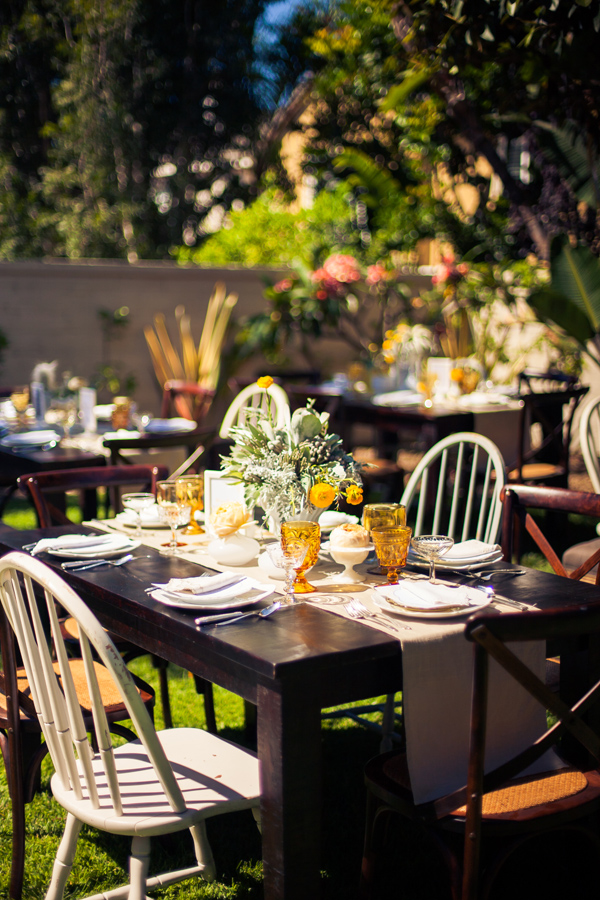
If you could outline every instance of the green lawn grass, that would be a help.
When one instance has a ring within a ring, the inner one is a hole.
[[[378,752],[378,736],[347,719],[324,720],[322,730],[323,771],[322,900],[348,900],[356,895],[362,851],[365,798],[362,773],[365,762]],[[218,817],[207,824],[217,866],[217,881],[209,885],[196,879],[153,892],[157,900],[197,900],[201,898],[262,898],[261,838],[250,812]],[[448,896],[441,868],[430,848],[409,825],[394,823],[390,830],[384,898],[401,897],[405,900],[445,900]],[[47,759],[43,767],[42,790],[26,808],[27,845],[23,900],[41,900],[49,882],[52,865],[64,824],[65,813],[48,792],[52,766]],[[64,896],[68,900],[109,889],[125,882],[129,840],[84,828],[80,837],[74,868]],[[196,694],[192,677],[171,665],[169,673],[174,725],[205,727],[202,698]],[[244,707],[241,699],[216,686],[215,703],[219,732],[226,738],[248,745],[244,730]],[[191,838],[185,833],[153,841],[151,872],[189,864],[193,860]],[[0,765],[0,900],[7,900],[11,853],[11,812],[4,771]],[[528,885],[526,896],[563,897],[577,895],[557,886],[559,869],[574,889],[568,854],[563,860],[558,848],[549,865],[542,853],[541,869],[552,876],[543,893],[537,893]],[[4,521],[16,528],[36,527],[34,514],[24,501],[13,500]],[[135,661],[130,667],[158,690],[157,673],[146,656]],[[522,560],[527,566],[542,567],[540,556],[533,553]],[[498,896],[516,898],[514,882]],[[159,708],[155,718],[158,729],[163,725]],[[529,857],[522,870],[528,873],[531,867]]]

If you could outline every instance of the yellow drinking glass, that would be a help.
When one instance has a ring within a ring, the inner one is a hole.
[[[293,587],[294,593],[308,593],[317,590],[306,579],[304,572],[316,564],[320,549],[320,527],[318,523],[305,521],[282,522],[281,529],[281,545],[283,552],[292,554],[299,544],[308,544],[308,550],[301,564],[295,568],[296,575]]]
[[[373,503],[371,504],[364,504],[362,522],[364,528],[370,533],[374,527],[388,527],[406,525],[406,511],[405,507],[398,503]]]
[[[178,497],[190,505],[191,510],[189,525],[182,530],[182,534],[190,535],[197,534],[195,535],[203,534],[204,530],[195,518],[195,513],[204,511],[203,510],[204,479],[203,475],[190,475],[177,478],[176,483]]]
[[[405,526],[374,528],[371,533],[377,556],[381,567],[386,573],[389,584],[397,584],[400,571],[406,566],[407,556],[412,534],[412,528]]]

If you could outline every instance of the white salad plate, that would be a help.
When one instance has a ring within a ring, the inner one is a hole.
[[[120,540],[116,540],[112,542],[93,544],[90,546],[66,548],[48,548],[46,552],[50,555],[58,558],[90,560],[99,559],[110,559],[119,557],[136,549],[141,545],[141,541],[132,539],[125,536]]]

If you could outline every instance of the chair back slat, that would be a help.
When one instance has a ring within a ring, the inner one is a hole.
[[[110,637],[78,595],[54,572],[38,560],[14,551],[0,559],[0,598],[8,620],[20,645],[36,708],[40,709],[40,722],[56,770],[66,790],[71,788],[78,797],[82,796],[82,779],[92,797],[94,777],[91,765],[91,751],[86,751],[80,738],[82,718],[81,709],[71,710],[55,675],[46,640],[37,641],[28,617],[39,617],[32,588],[31,593],[32,604],[27,609],[22,593],[13,589],[20,572],[47,591],[54,646],[59,646],[62,638],[56,617],[50,611],[55,601],[77,621],[87,682],[106,780],[114,805],[114,814],[119,815],[122,808],[113,754],[103,706],[100,699],[92,648],[110,674],[126,707],[134,728],[147,753],[172,809],[182,813],[186,808],[185,801],[143,701],[122,658]],[[67,667],[60,675],[68,697],[72,681],[71,668]],[[78,768],[75,754],[78,746],[80,763]],[[99,763],[96,755],[95,769]]]
[[[442,511],[445,498],[445,480],[448,456],[447,450],[444,450],[441,457],[440,473],[436,496],[434,517],[433,526],[433,533],[440,533],[440,524]]]
[[[475,433],[461,432],[441,440],[423,456],[408,481],[400,502],[406,506],[408,524],[412,525],[415,536],[427,533],[445,533],[457,540],[476,538],[493,544],[498,540],[502,510],[500,491],[505,481],[504,461],[498,447],[490,440]]]
[[[579,433],[580,445],[587,472],[595,492],[600,494],[600,395],[584,406],[581,416]]]
[[[456,462],[453,487],[449,523],[446,531],[454,536],[456,532],[456,525],[459,512],[459,508],[462,492],[464,449],[464,445],[459,444]],[[440,470],[438,491],[443,496],[444,492],[447,472],[448,454],[448,449],[444,450],[445,463],[444,468]],[[439,526],[436,533],[440,531]]]

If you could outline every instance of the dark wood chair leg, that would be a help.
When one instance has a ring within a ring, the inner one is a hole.
[[[217,729],[215,713],[213,687],[212,683],[198,676],[194,675],[195,686],[197,693],[203,695],[207,731],[213,734],[217,734]]]
[[[163,712],[164,728],[169,729],[173,727],[168,684],[168,663],[164,660],[156,656],[152,656],[152,664],[158,670],[159,680],[159,686],[161,701]]]

